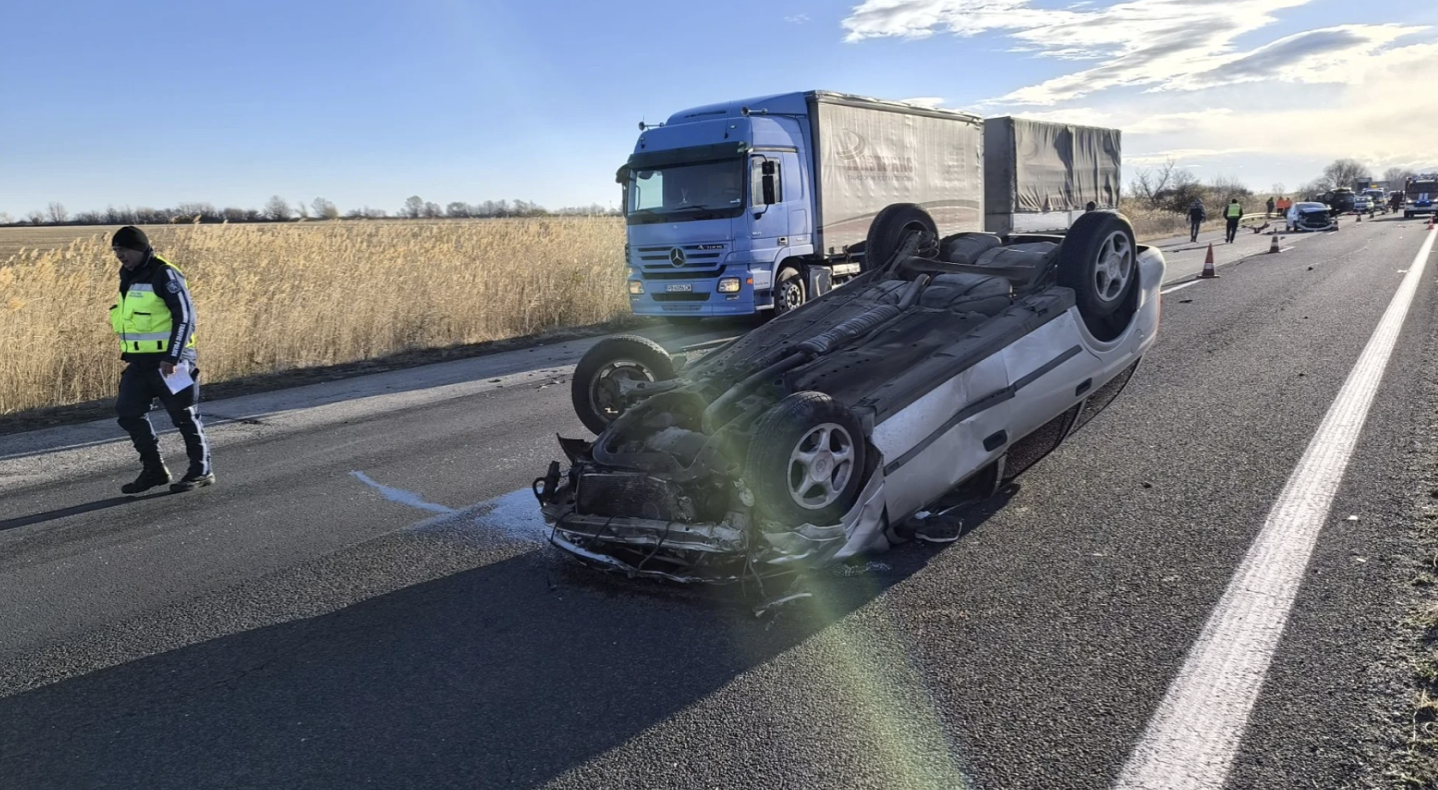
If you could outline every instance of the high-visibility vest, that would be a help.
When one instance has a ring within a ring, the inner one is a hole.
[[[1242,218],[1242,207],[1238,204],[1230,203],[1225,210],[1225,218]]]
[[[155,293],[152,283],[137,283],[130,284],[124,296],[109,310],[112,329],[117,336],[123,353],[164,353],[168,351],[173,325],[171,313],[163,298]],[[156,261],[161,265],[171,267],[183,277],[183,272],[167,261],[155,256]],[[185,348],[195,348],[195,337],[192,331]]]

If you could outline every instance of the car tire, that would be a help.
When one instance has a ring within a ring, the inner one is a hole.
[[[597,436],[623,411],[617,401],[616,383],[621,379],[652,381],[661,381],[675,378],[673,359],[662,346],[645,337],[627,335],[603,339],[586,352],[576,367],[571,384],[571,401],[579,420]]]
[[[1095,211],[1081,216],[1073,224],[1060,247],[1058,266],[1058,285],[1072,289],[1081,315],[1090,326],[1103,323],[1129,301],[1130,293],[1138,287],[1138,255],[1136,239],[1131,223],[1119,213],[1112,211]]]
[[[881,210],[870,225],[864,244],[865,253],[861,263],[861,273],[880,268],[888,264],[912,233],[927,232],[937,244],[938,233],[936,224],[928,212],[916,204],[904,203],[890,205]]]
[[[807,294],[803,278],[799,270],[793,267],[784,267],[775,278],[773,292],[775,317],[779,316],[797,309],[807,302]]]
[[[856,503],[866,474],[866,444],[859,419],[851,410],[823,392],[803,391],[789,395],[767,411],[756,424],[746,459],[745,478],[765,518],[796,526],[804,524],[827,525],[837,523]]]

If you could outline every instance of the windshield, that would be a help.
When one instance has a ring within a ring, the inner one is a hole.
[[[679,164],[633,171],[629,178],[628,223],[635,224],[735,217],[743,210],[745,159],[735,158],[726,160]]]

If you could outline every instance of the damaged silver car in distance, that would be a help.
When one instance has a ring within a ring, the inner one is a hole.
[[[902,526],[916,513],[958,492],[983,500],[1047,454],[1116,398],[1157,336],[1165,261],[1157,249],[1138,245],[1128,219],[1112,210],[1081,215],[1065,236],[1001,236],[975,232],[937,239],[932,219],[916,204],[884,208],[872,224],[865,248],[872,266],[852,282],[771,321],[680,369],[661,347],[641,337],[608,338],[593,346],[575,370],[572,403],[596,440],[559,439],[569,468],[556,461],[533,486],[554,545],[585,564],[638,577],[722,583],[758,579],[881,551],[908,539]]]

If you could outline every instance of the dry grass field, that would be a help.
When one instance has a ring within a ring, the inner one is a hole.
[[[206,381],[363,360],[397,353],[525,336],[554,328],[595,324],[629,313],[622,256],[624,225],[614,218],[545,218],[518,220],[299,223],[264,225],[182,225],[145,228],[157,250],[185,272],[196,304],[200,367]],[[111,397],[122,366],[106,313],[116,294],[118,264],[107,246],[113,228],[0,228],[0,343],[10,351],[0,357],[0,414]]]
[[[521,337],[548,330],[595,324],[628,314],[623,261],[624,224],[616,218],[545,218],[516,220],[374,221],[228,225],[164,225],[145,228],[159,251],[186,272],[198,310],[198,343],[204,380],[213,383],[248,376],[354,362],[413,351]],[[0,356],[0,415],[111,397],[121,366],[106,312],[115,294],[118,265],[107,246],[114,227],[0,228],[0,344],[12,351]],[[1129,209],[1140,239],[1149,240],[1186,233],[1183,217]]]

